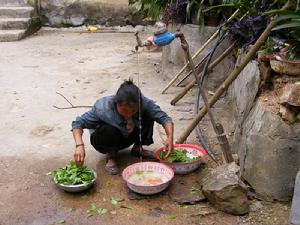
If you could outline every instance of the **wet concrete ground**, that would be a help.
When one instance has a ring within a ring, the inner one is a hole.
[[[87,109],[83,108],[64,110],[55,109],[53,105],[64,107],[70,105],[55,92],[61,93],[75,105],[91,105],[101,96],[113,94],[121,83],[130,76],[137,82],[139,73],[139,85],[145,95],[155,100],[175,121],[175,137],[177,137],[192,116],[193,100],[192,95],[174,107],[168,104],[177,90],[172,87],[165,96],[159,93],[167,83],[161,74],[160,64],[161,52],[148,53],[144,52],[139,57],[139,65],[136,56],[132,52],[135,42],[133,34],[85,33],[42,30],[35,35],[19,42],[0,43],[0,105],[1,125],[0,134],[1,138],[0,157],[0,225],[28,224],[37,225],[49,224],[60,221],[66,224],[201,224],[209,225],[238,224],[285,224],[288,217],[289,205],[268,203],[263,203],[263,207],[249,216],[239,217],[224,214],[215,210],[206,202],[183,207],[172,201],[167,193],[152,199],[140,200],[128,200],[127,189],[120,175],[114,176],[108,175],[103,169],[105,158],[89,145],[88,132],[84,134],[87,154],[86,165],[96,170],[98,175],[96,186],[91,190],[78,194],[66,193],[56,188],[50,176],[45,175],[56,168],[64,166],[73,156],[74,144],[70,130],[71,121],[78,115],[84,113]],[[87,210],[92,203],[109,210],[106,214],[87,217]],[[119,161],[121,168],[140,159],[131,156],[126,150]],[[147,148],[153,150],[157,149],[162,144],[156,130],[155,133],[155,144]],[[201,170],[182,178],[196,180]],[[114,207],[110,202],[111,198],[125,199]],[[195,143],[195,138],[192,134],[188,142]],[[133,209],[121,208],[121,205],[130,207]],[[191,111],[184,112],[180,109],[191,109]]]

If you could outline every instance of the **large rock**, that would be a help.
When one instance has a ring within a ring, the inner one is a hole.
[[[296,123],[291,125],[286,123],[266,105],[263,99],[259,98],[256,102],[242,126],[241,133],[235,137],[234,146],[240,151],[238,151],[242,177],[254,188],[258,196],[267,200],[273,200],[273,199],[285,201],[290,199],[293,193],[294,181],[297,172],[300,168],[300,123]]]
[[[224,212],[236,215],[241,215],[245,214],[249,212],[249,202],[247,198],[247,189],[245,184],[240,180],[238,176],[239,168],[235,163],[230,163],[218,167],[210,172],[201,182],[203,186],[202,191],[205,196],[213,206]]]
[[[280,98],[280,103],[283,104],[287,104],[293,106],[300,106],[300,82],[298,82],[291,84],[287,84],[283,90],[283,92]]]
[[[108,0],[41,0],[41,10],[40,12],[43,20],[43,24],[57,27],[68,26],[79,26],[85,24],[97,24],[113,26],[114,25],[127,25],[125,24],[133,25],[137,24],[142,23],[142,18],[139,14],[135,13],[134,8],[128,6],[128,1],[126,0],[119,1],[115,0],[110,1]]]
[[[239,134],[242,125],[245,119],[249,113],[255,101],[256,96],[258,92],[261,79],[260,77],[260,73],[258,65],[258,62],[254,60],[247,64],[247,65],[235,80],[228,90],[228,95],[227,99],[228,99],[231,106],[232,112],[232,121],[231,125],[235,127],[235,134]],[[233,152],[237,152],[237,149],[233,149]]]

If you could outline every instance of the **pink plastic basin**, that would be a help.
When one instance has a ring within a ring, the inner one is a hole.
[[[164,164],[156,162],[139,162],[141,163],[136,163],[129,166],[124,169],[122,173],[122,176],[128,187],[135,192],[142,194],[149,195],[158,193],[162,191],[167,188],[174,176],[174,171],[168,166]],[[137,172],[138,171],[155,171],[159,173],[167,179],[163,182],[158,184],[148,185],[137,185],[129,181],[129,177],[133,174]]]
[[[200,158],[191,162],[173,162],[171,163],[159,157],[160,153],[160,152],[164,150],[164,147],[159,148],[155,153],[155,157],[161,162],[169,166],[174,170],[175,174],[186,174],[191,172],[197,169],[201,164],[203,159],[206,155],[206,151],[202,148],[196,145],[188,144],[174,144],[174,148],[178,147],[186,149],[188,151],[189,155],[191,155],[195,157],[200,156]]]

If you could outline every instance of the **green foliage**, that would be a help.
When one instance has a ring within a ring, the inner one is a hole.
[[[136,7],[139,11],[143,12],[146,16],[151,18],[155,20],[158,19],[158,18],[161,13],[167,6],[170,1],[171,3],[171,0],[129,0],[129,5],[132,5]]]
[[[166,161],[171,163],[174,162],[190,162],[196,160],[200,158],[200,155],[199,157],[191,158],[187,156],[187,150],[183,149],[178,149],[180,150],[174,149],[172,153],[166,160]],[[161,159],[164,159],[167,153],[165,151],[161,151],[159,156],[160,156]]]
[[[287,53],[286,58],[289,60],[294,60],[295,58],[299,58],[300,46],[300,15],[299,8],[297,7],[296,6],[294,11],[286,11],[280,12],[278,13],[278,17],[276,20],[277,24],[276,25],[272,30],[272,35],[278,38],[284,39],[287,44],[288,42],[288,47],[285,48],[285,49]]]
[[[272,30],[273,31],[289,28],[295,28],[300,29],[300,13],[296,12],[288,11],[284,12],[282,12],[276,20],[277,24]]]
[[[63,168],[59,168],[55,169],[52,173],[55,183],[59,184],[70,185],[75,185],[82,184],[86,185],[90,184],[95,177],[93,171],[84,166],[77,167],[76,163],[72,160],[71,160],[67,166]]]

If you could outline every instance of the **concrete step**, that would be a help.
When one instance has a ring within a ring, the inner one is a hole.
[[[33,11],[34,10],[33,7],[1,7],[0,5],[0,18],[27,18],[31,17],[31,14]]]
[[[7,42],[20,40],[24,35],[25,34],[25,30],[0,30],[0,42]]]
[[[26,29],[28,25],[30,18],[0,18],[0,30],[5,30],[22,29]]]
[[[26,6],[28,1],[26,0],[0,0],[0,6]]]

